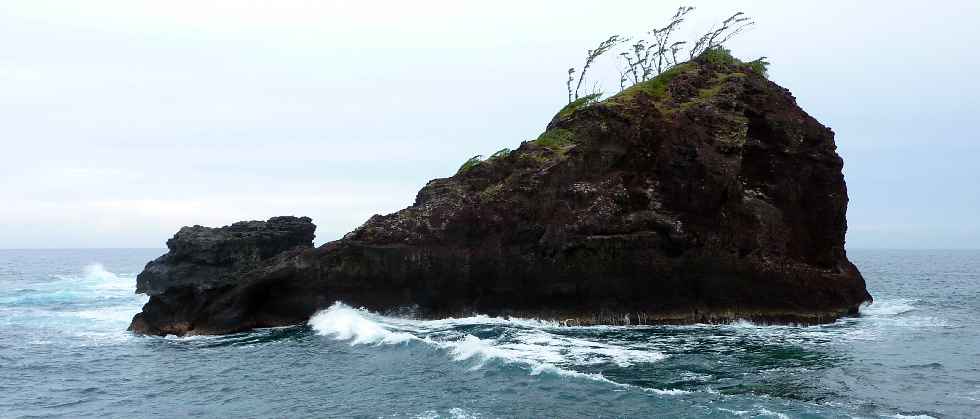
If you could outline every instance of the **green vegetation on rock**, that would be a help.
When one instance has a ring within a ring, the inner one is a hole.
[[[622,35],[613,35],[587,51],[585,64],[577,74],[574,67],[568,69],[568,78],[566,82],[569,105],[569,115],[578,106],[579,92],[587,73],[599,57],[612,50],[619,57],[620,65],[619,73],[620,93],[624,92],[628,87],[649,83],[643,91],[654,96],[662,96],[663,88],[670,78],[661,79],[659,83],[654,81],[659,77],[667,75],[673,69],[704,56],[713,59],[727,61],[732,64],[746,64],[760,74],[765,75],[767,62],[764,57],[749,63],[744,63],[732,58],[729,52],[723,45],[731,39],[755,24],[754,20],[741,12],[735,12],[718,24],[714,25],[693,42],[677,41],[674,38],[694,7],[680,6],[665,26],[653,28],[645,33],[651,38]],[[624,49],[616,51],[617,47],[632,40],[634,42]],[[564,108],[559,117],[565,117]]]
[[[483,155],[477,155],[472,157],[462,164],[458,170],[457,174],[465,173],[474,167],[482,163]]]
[[[768,78],[768,66],[770,63],[765,59],[768,57],[761,57],[757,59],[746,63],[744,63],[748,66],[754,71],[764,77]]]
[[[578,110],[589,106],[598,102],[602,94],[601,92],[594,93],[584,96],[569,103],[560,110],[557,115],[558,118],[564,118],[571,115],[573,113]]]
[[[666,96],[666,89],[669,82],[679,75],[685,72],[696,68],[695,64],[689,62],[677,65],[657,76],[649,80],[637,83],[611,98],[613,101],[631,100],[638,92],[641,92],[655,98],[662,98]]]
[[[681,7],[666,26],[651,30],[652,40],[638,40],[626,51],[620,52],[619,56],[627,61],[628,67],[620,70],[621,92],[603,100],[597,83],[593,93],[580,97],[578,95],[587,71],[603,53],[612,50],[631,37],[613,35],[588,52],[586,61],[580,72],[569,69],[568,89],[569,103],[559,110],[552,121],[552,127],[530,142],[536,147],[520,151],[519,160],[529,159],[539,164],[563,158],[576,144],[577,129],[570,118],[580,110],[596,106],[622,111],[650,105],[666,115],[709,104],[717,100],[719,95],[728,95],[740,89],[736,79],[748,77],[752,72],[766,77],[768,63],[764,57],[746,62],[734,57],[724,43],[755,22],[738,11],[699,38],[686,53],[682,49],[688,43],[680,41],[672,42],[671,38],[693,7]],[[718,133],[719,142],[726,147],[738,147],[745,142],[744,117],[731,116],[737,128],[730,132]],[[481,164],[493,165],[515,152],[505,147],[484,160],[483,156],[474,156],[461,165],[457,173],[462,174]],[[680,81],[680,88],[674,91],[669,88],[676,78],[684,74],[686,79]],[[659,44],[670,48],[655,49]]]
[[[767,68],[769,64],[765,57],[761,57],[755,60],[749,62],[745,62],[733,56],[730,50],[720,46],[704,51],[699,57],[703,60],[712,64],[722,64],[740,66],[746,66],[750,68],[755,72],[765,77],[768,77]]]
[[[541,134],[534,142],[535,144],[556,151],[562,151],[573,144],[574,133],[571,130],[557,128],[548,130]]]
[[[490,160],[507,157],[512,151],[512,150],[508,148],[504,148],[500,150],[491,155]]]

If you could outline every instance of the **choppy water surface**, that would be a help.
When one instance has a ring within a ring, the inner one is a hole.
[[[748,324],[642,327],[565,327],[535,320],[480,317],[426,321],[387,317],[339,304],[316,314],[307,325],[263,330],[223,337],[135,337],[123,331],[146,298],[134,294],[136,272],[162,250],[0,250],[0,417],[148,417],[203,416],[488,418],[493,417],[976,417],[980,409],[980,251],[851,251],[851,257],[864,273],[877,303],[862,309],[862,316],[819,327],[759,326]]]

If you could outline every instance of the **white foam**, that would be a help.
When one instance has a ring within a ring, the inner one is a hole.
[[[691,394],[694,392],[680,389],[665,389],[647,388],[643,388],[644,391],[650,392],[661,395],[668,395],[675,396],[680,395]]]
[[[474,419],[481,417],[477,414],[473,413],[461,408],[452,408],[448,410],[448,415],[447,417],[455,419]],[[416,419],[437,419],[442,417],[438,411],[430,410],[415,416]]]
[[[760,408],[757,413],[761,416],[766,416],[775,417],[781,419],[789,419],[791,418],[787,415],[783,413],[772,411],[769,410],[764,408]]]
[[[123,290],[131,292],[135,291],[135,281],[131,278],[125,278],[118,275],[105,269],[103,265],[99,263],[95,263],[89,265],[84,268],[84,276],[85,280],[94,283],[95,288],[101,290]]]
[[[916,306],[911,305],[917,301],[908,299],[897,299],[895,300],[891,300],[877,301],[869,305],[861,307],[861,314],[864,315],[874,317],[883,317],[894,316],[916,310]]]
[[[111,322],[119,324],[130,322],[135,314],[133,307],[123,306],[117,306],[98,309],[77,311],[74,314],[79,317],[90,320],[105,322]]]
[[[453,419],[470,419],[480,417],[473,413],[469,412],[464,409],[460,408],[453,408],[448,411]]]
[[[646,348],[627,347],[558,335],[539,330],[521,334],[516,338],[522,344],[507,344],[502,346],[509,348],[522,349],[533,355],[538,355],[534,358],[542,361],[559,363],[569,361],[576,365],[592,365],[610,362],[622,367],[627,367],[641,363],[651,363],[661,361],[668,357],[661,352]]]
[[[361,309],[356,309],[339,302],[314,315],[307,323],[319,334],[343,341],[350,341],[350,345],[387,345],[418,342],[443,350],[453,361],[473,363],[471,369],[480,369],[490,362],[522,365],[532,376],[546,373],[570,377],[579,377],[626,387],[632,386],[611,381],[599,374],[578,372],[569,367],[610,363],[621,366],[657,362],[667,358],[665,354],[648,348],[627,347],[564,336],[553,332],[561,327],[557,323],[525,319],[508,319],[484,316],[476,316],[458,319],[453,318],[427,321],[383,316]],[[473,335],[456,332],[454,327],[475,325],[503,325],[515,328],[507,340],[483,339]],[[690,393],[684,390],[668,389],[647,389],[642,390],[661,395],[677,395]]]
[[[29,289],[23,289],[0,302],[11,306],[4,314],[7,318],[35,325],[38,329],[73,337],[72,344],[82,346],[117,342],[126,340],[131,336],[124,331],[132,317],[147,300],[146,296],[134,294],[135,281],[132,275],[118,275],[109,271],[101,263],[92,263],[82,268],[78,273],[66,275],[55,275],[47,282],[34,283]]]
[[[477,358],[482,361],[497,359],[508,361],[531,361],[547,363],[569,363],[577,365],[590,365],[611,362],[624,367],[640,363],[658,362],[668,357],[662,353],[651,349],[627,347],[575,338],[549,333],[549,329],[560,327],[557,323],[523,319],[506,319],[484,316],[476,316],[460,319],[446,319],[426,321],[381,316],[362,309],[354,309],[342,303],[335,303],[331,307],[315,314],[308,323],[321,334],[341,340],[351,340],[352,345],[365,344],[400,343],[410,340],[424,339],[434,345],[448,349],[455,360],[466,360]],[[436,332],[444,332],[459,326],[469,326],[473,325],[503,325],[520,327],[511,342],[501,342],[494,340],[483,340],[471,335],[461,336],[454,340],[432,340],[429,336]]]
[[[316,313],[307,323],[321,334],[333,337],[339,340],[351,340],[351,345],[368,344],[395,344],[418,338],[408,333],[390,331],[380,324],[365,317],[367,310],[358,310],[340,303],[336,303],[327,309]]]
[[[914,305],[919,300],[907,299],[895,299],[893,300],[885,300],[879,301],[861,308],[862,319],[872,322],[880,327],[885,326],[899,328],[917,328],[946,327],[953,326],[945,319],[918,314],[918,308]]]
[[[483,325],[504,325],[514,327],[537,328],[555,328],[562,327],[559,322],[534,319],[510,318],[495,317],[484,315],[476,315],[459,319],[451,317],[434,320],[428,320],[421,322],[417,320],[394,317],[384,317],[384,320],[389,323],[409,327],[420,327],[424,329],[449,328],[462,326]]]
[[[54,275],[59,281],[49,283],[46,285],[54,290],[73,291],[125,291],[131,293],[135,291],[135,282],[131,275],[119,275],[109,271],[100,263],[95,262],[83,267],[81,276],[75,275]]]

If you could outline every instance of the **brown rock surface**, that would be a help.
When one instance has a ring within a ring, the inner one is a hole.
[[[637,324],[709,322],[742,318],[763,322],[821,323],[856,312],[859,305],[871,299],[861,275],[845,254],[847,191],[832,131],[799,109],[791,93],[742,64],[698,59],[598,103],[578,103],[561,110],[538,139],[459,171],[455,176],[431,181],[419,192],[414,205],[393,214],[375,216],[342,239],[311,249],[303,231],[268,248],[240,239],[218,264],[209,250],[235,240],[233,235],[180,245],[186,227],[169,243],[170,253],[149,264],[139,280],[139,290],[152,298],[133,322],[133,331],[152,334],[211,334],[304,322],[312,313],[337,301],[381,311],[411,306],[424,318],[479,313],[565,320],[578,324]],[[223,267],[216,276],[184,275],[180,272],[205,272],[216,264]],[[164,268],[170,277],[155,273]]]

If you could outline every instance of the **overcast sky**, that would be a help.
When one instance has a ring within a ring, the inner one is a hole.
[[[182,225],[225,225],[235,221],[290,214],[311,216],[318,226],[317,243],[338,238],[375,213],[389,213],[411,204],[418,189],[430,178],[450,176],[465,159],[533,139],[565,101],[565,70],[579,65],[585,50],[612,33],[638,34],[668,18],[679,3],[654,1],[349,1],[77,1],[5,0],[0,15],[0,248],[159,247]],[[758,26],[729,45],[743,58],[769,56],[771,79],[790,89],[809,113],[835,130],[850,194],[848,248],[980,248],[980,127],[977,122],[980,92],[980,1],[849,1],[693,1],[697,9],[681,35],[689,38],[737,8],[756,18]],[[614,59],[597,66],[599,73],[615,74]]]

